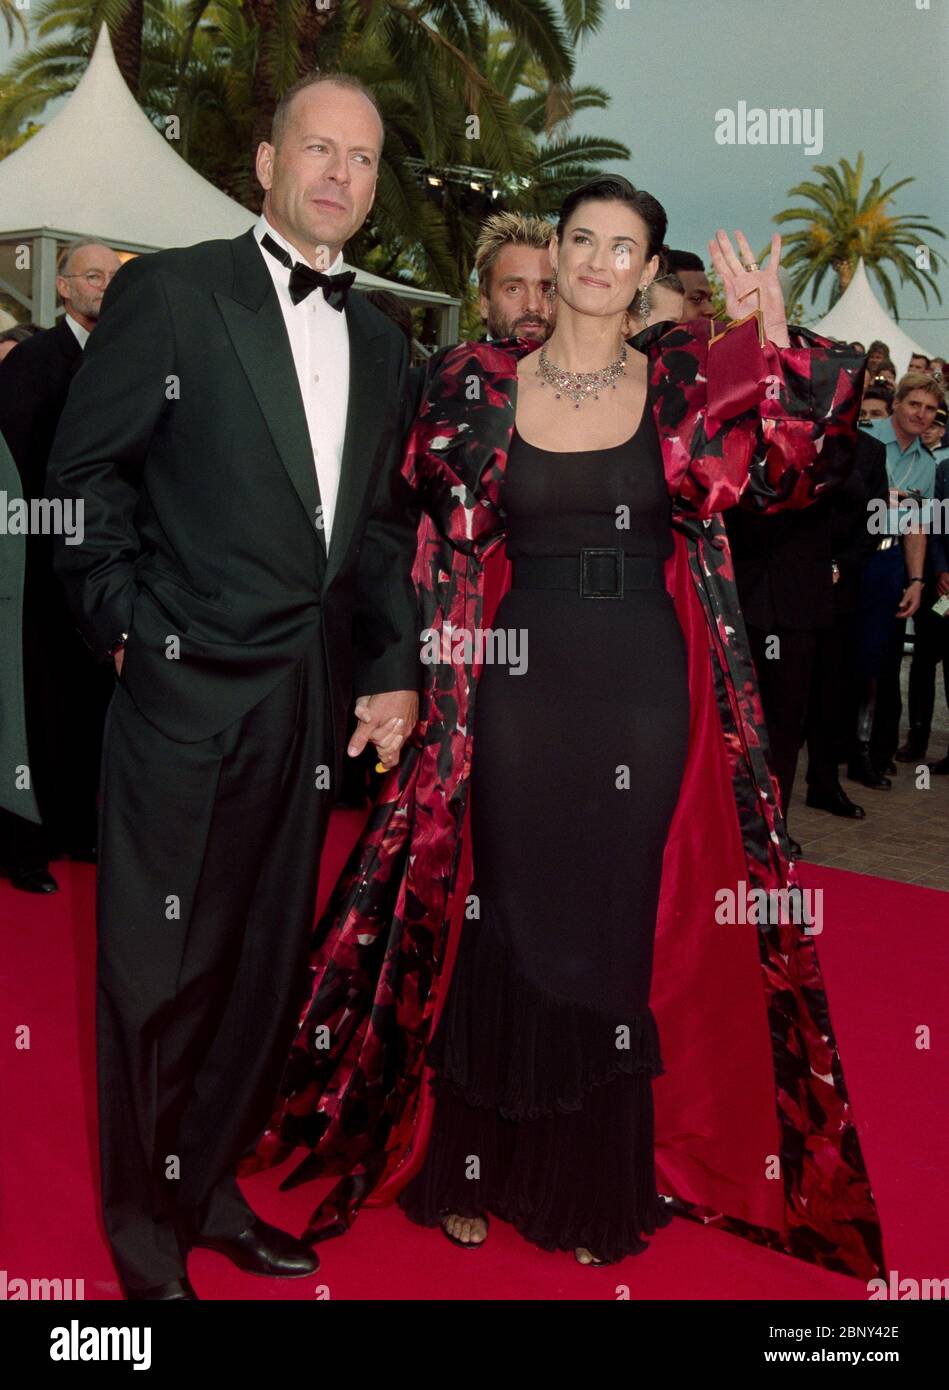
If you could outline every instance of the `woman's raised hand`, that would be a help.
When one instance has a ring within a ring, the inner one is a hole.
[[[790,346],[783,296],[778,276],[782,238],[777,233],[772,236],[770,255],[765,269],[758,268],[752,250],[740,229],[735,232],[739,250],[737,255],[728,235],[723,229],[718,229],[715,240],[708,243],[712,263],[723,284],[726,300],[726,311],[729,319],[738,319],[761,307],[766,335],[778,348]]]

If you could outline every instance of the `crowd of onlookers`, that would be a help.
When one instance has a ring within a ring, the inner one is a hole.
[[[867,361],[853,469],[846,483],[801,511],[765,518],[739,505],[725,515],[745,623],[767,720],[773,765],[787,812],[801,748],[807,748],[807,804],[836,815],[862,819],[866,811],[849,796],[839,778],[843,763],[850,781],[879,793],[890,788],[899,763],[926,763],[934,716],[938,669],[949,698],[949,549],[945,529],[949,500],[945,359],[915,354],[900,375],[884,342],[850,344]],[[0,868],[25,892],[56,892],[50,861],[63,854],[91,861],[96,858],[96,794],[104,717],[114,680],[111,668],[97,665],[76,632],[51,565],[50,537],[27,537],[21,620],[14,625],[8,608],[4,640],[20,644],[30,773],[41,823],[0,808]],[[119,259],[112,249],[89,237],[63,248],[56,285],[65,311],[54,329],[20,324],[0,334],[0,459],[27,500],[43,497],[47,460],[58,420]],[[500,212],[483,224],[476,256],[480,311],[488,340],[520,336],[545,341],[552,329],[555,310],[548,245],[555,228],[543,218]],[[628,337],[662,321],[680,322],[715,317],[713,290],[699,256],[664,247],[660,269],[646,294],[628,307]],[[366,296],[402,327],[414,351],[408,419],[445,347],[428,353],[415,342],[410,311],[394,293],[375,290]],[[361,806],[372,789],[372,758],[347,761],[341,805]],[[901,743],[901,674],[909,619],[914,637],[909,675],[908,729]],[[926,765],[934,775],[949,775],[949,753]]]

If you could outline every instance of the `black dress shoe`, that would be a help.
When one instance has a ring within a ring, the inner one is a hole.
[[[11,872],[10,878],[13,886],[22,891],[41,894],[50,894],[58,892],[59,885],[53,876],[46,870],[34,870],[23,873]]]
[[[188,1239],[188,1247],[209,1249],[226,1256],[239,1268],[251,1273],[278,1278],[300,1278],[314,1273],[320,1268],[319,1256],[301,1240],[256,1218],[249,1228],[236,1237],[212,1237],[196,1232]]]
[[[803,852],[800,843],[790,836],[788,837],[791,854],[795,859],[801,857]]]
[[[187,1277],[182,1277],[168,1282],[142,1289],[126,1288],[126,1297],[127,1301],[139,1301],[198,1300],[197,1296]]]
[[[897,774],[898,770],[895,762],[891,759],[886,765],[883,771],[887,774],[892,776]]]
[[[912,763],[924,762],[926,757],[927,745],[908,740],[905,744],[898,749],[894,757],[897,762]]]
[[[879,773],[867,755],[863,754],[854,759],[848,764],[847,775],[850,779],[859,783],[870,789],[877,790],[887,790],[891,788],[892,784],[889,778]]]
[[[949,754],[944,758],[935,762],[927,764],[930,771],[937,775],[949,775]]]
[[[819,794],[808,791],[806,795],[805,802],[808,807],[825,811],[840,817],[859,819],[865,818],[865,809],[851,801],[842,788],[838,787],[833,793],[826,795]]]

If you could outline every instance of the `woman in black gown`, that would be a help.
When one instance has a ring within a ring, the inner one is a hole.
[[[478,920],[465,925],[442,1026],[427,1055],[438,1077],[436,1119],[425,1167],[402,1201],[409,1215],[428,1225],[447,1212],[477,1218],[493,1211],[545,1249],[588,1249],[609,1260],[646,1248],[641,1236],[666,1222],[655,1188],[651,1078],[661,1072],[658,1036],[648,1000],[663,851],[686,758],[689,708],[685,643],[663,579],[663,559],[672,549],[668,495],[652,413],[647,407],[635,436],[615,447],[580,452],[542,450],[514,434],[506,474],[507,552],[514,563],[511,587],[499,604],[494,627],[528,633],[527,673],[515,676],[499,665],[485,665],[479,690],[477,754],[472,763],[471,816]],[[576,590],[531,587],[546,571],[527,558],[574,555],[583,547],[615,547],[619,538],[626,552],[623,600],[587,600]],[[629,530],[616,533],[616,507],[632,506]]]
[[[794,884],[720,512],[737,503],[767,511],[806,505],[847,475],[863,364],[847,350],[787,323],[777,273],[780,238],[762,271],[738,232],[739,260],[724,230],[709,247],[731,320],[743,319],[756,292],[764,342],[749,321],[712,341],[709,324],[656,324],[625,347],[624,311],[655,274],[666,221],[660,205],[622,180],[599,179],[567,198],[550,252],[557,276],[558,319],[545,351],[523,339],[457,346],[433,374],[407,444],[403,475],[424,508],[414,569],[427,666],[419,725],[353,850],[315,933],[307,1000],[273,1115],[245,1172],[273,1166],[300,1145],[310,1150],[282,1188],[332,1172],[340,1178],[310,1217],[306,1237],[321,1240],[348,1230],[363,1204],[398,1199],[410,1217],[476,1249],[494,1212],[546,1249],[573,1249],[584,1264],[635,1254],[674,1211],[862,1279],[884,1270],[880,1226],[847,1095],[813,942],[791,923],[726,941],[717,927],[718,869],[772,892]],[[663,1069],[652,1001],[677,1070],[702,1062],[697,1096],[682,1077],[664,1112],[663,1199],[657,1191],[652,1081]],[[782,1187],[754,1177],[745,1160],[780,1137]],[[652,961],[658,918],[688,957]],[[496,639],[521,638],[506,670]],[[494,624],[488,653],[481,646],[481,622]]]
[[[424,1166],[398,1200],[413,1221],[442,1227],[457,1244],[481,1244],[492,1212],[545,1249],[573,1249],[582,1263],[612,1261],[646,1249],[645,1237],[670,1220],[655,1185],[652,1079],[663,1070],[649,992],[664,847],[686,761],[689,718],[686,646],[663,576],[663,560],[672,553],[671,506],[641,355],[629,349],[616,388],[581,397],[585,382],[550,379],[551,391],[522,375],[503,493],[512,584],[501,601],[492,626],[527,635],[527,670],[523,675],[486,663],[481,678],[471,779],[471,830],[477,917],[465,925],[443,1018],[427,1054],[438,1102]],[[623,311],[656,273],[666,218],[658,202],[640,191],[618,198],[580,189],[566,204],[559,224],[558,323],[544,351],[552,362],[592,373],[623,355]],[[604,591],[602,598],[580,593],[577,555],[586,548],[609,552],[587,557],[587,589]],[[620,441],[600,447],[546,447],[553,441],[602,438],[611,431]],[[537,354],[521,362],[523,373],[538,371]],[[623,551],[622,593],[617,572],[615,550]]]

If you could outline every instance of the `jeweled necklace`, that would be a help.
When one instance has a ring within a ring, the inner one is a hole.
[[[553,386],[556,400],[565,395],[575,402],[575,408],[579,409],[582,402],[592,396],[595,401],[599,399],[599,392],[610,386],[615,390],[617,379],[626,373],[627,349],[624,343],[620,357],[604,368],[590,372],[570,372],[558,367],[548,360],[545,344],[541,347],[536,374],[541,380],[541,384]]]

